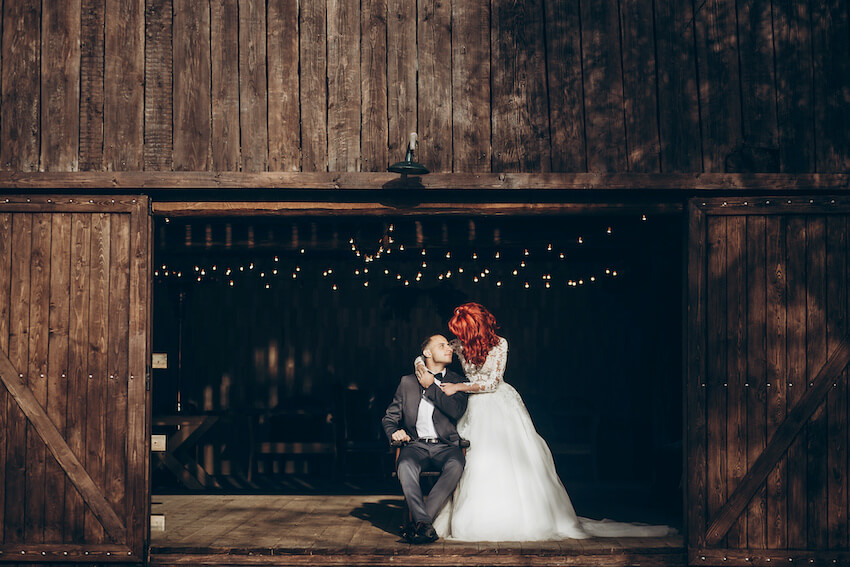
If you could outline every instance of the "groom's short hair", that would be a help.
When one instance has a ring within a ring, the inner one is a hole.
[[[420,346],[420,354],[424,353],[424,350],[428,347],[434,336],[437,336],[437,334],[432,334],[428,336],[422,341],[422,342]]]

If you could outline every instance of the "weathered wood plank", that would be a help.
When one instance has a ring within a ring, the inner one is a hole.
[[[105,0],[81,0],[81,52],[80,75],[80,146],[79,169],[85,171],[103,171],[104,117],[104,34]]]
[[[805,377],[807,388],[811,388],[814,377],[827,360],[827,329],[826,310],[827,306],[826,259],[826,217],[811,215],[807,217],[806,280],[806,373]],[[822,400],[810,420],[807,429],[807,491],[806,502],[808,506],[808,549],[826,549],[828,544],[828,522],[825,513],[828,507],[828,478],[826,461],[828,440],[826,405]],[[837,376],[830,381],[835,382]]]
[[[328,134],[327,111],[328,96],[327,85],[327,56],[326,9],[325,2],[311,2],[300,5],[300,92],[302,171],[328,171]]]
[[[388,149],[388,84],[387,17],[388,13],[387,0],[362,0],[361,6],[360,85],[361,107],[360,113],[361,126],[361,171],[385,171],[389,164]]]
[[[70,308],[71,232],[71,215],[67,213],[51,213],[52,228],[50,258],[50,287],[49,328],[47,372],[47,415],[63,437],[66,433],[66,415],[68,403],[68,375]],[[45,520],[44,539],[46,543],[60,543],[65,541],[65,511],[64,507],[66,490],[73,490],[72,485],[66,483],[66,476],[51,454],[47,459],[45,479]]]
[[[839,194],[850,187],[850,174],[673,174],[513,173],[435,173],[420,177],[415,186],[401,183],[396,173],[343,172],[335,173],[320,172],[308,173],[273,172],[253,173],[219,172],[114,172],[44,173],[0,172],[0,188],[45,189],[101,189],[107,185],[116,191],[145,188],[153,189],[172,188],[199,189],[206,188],[227,189],[251,188],[308,190],[319,189],[331,190],[422,189],[539,191],[543,190],[597,190],[601,191],[624,190],[634,194],[649,190],[669,191],[682,196],[692,192],[738,193],[748,197],[756,193],[767,197],[785,194],[794,201],[794,206],[783,204],[783,213],[798,209],[810,210],[808,199],[794,198],[797,192],[806,190],[835,191],[836,197],[817,197],[819,203],[828,205],[832,199],[840,207],[848,200]],[[751,201],[750,210],[757,214],[778,209],[775,200],[768,206],[762,208],[764,200]]]
[[[727,501],[727,431],[726,423],[728,386],[726,361],[727,327],[727,242],[726,217],[709,216],[707,220],[708,271],[706,288],[707,304],[706,310],[707,338],[706,356],[707,422],[707,516],[712,519]]]
[[[72,452],[81,463],[85,461],[87,399],[86,395],[89,336],[89,291],[88,280],[91,261],[91,214],[73,213],[71,220],[70,306],[68,381],[67,397],[75,402],[68,405],[65,437]],[[80,493],[69,486],[65,494],[65,515],[66,519],[65,536],[66,541],[73,542],[85,541],[84,516],[85,507]]]
[[[779,171],[801,173],[815,171],[815,145],[812,67],[811,9],[810,3],[793,0],[772,0],[776,79],[776,97],[779,153]]]
[[[299,96],[299,35],[298,4],[297,0],[269,0],[267,4],[268,96],[269,171],[299,171],[301,162],[300,142],[301,138]]]
[[[393,163],[404,159],[410,132],[417,131],[417,108],[418,102],[416,64],[417,51],[416,38],[416,3],[403,0],[387,0],[387,59],[388,109],[388,151],[389,163]]]
[[[8,357],[0,352],[0,378],[7,389],[14,403],[20,408],[54,456],[83,495],[88,506],[107,528],[111,536],[118,542],[123,542],[125,536],[123,524],[104,498],[102,494],[84,469],[23,380],[19,375]]]
[[[452,172],[453,137],[448,135],[452,128],[453,105],[452,100],[452,58],[451,32],[452,2],[444,0],[423,0],[418,3],[417,28],[418,86],[417,121],[420,140],[418,147],[418,160],[432,171],[441,172]]]
[[[8,351],[8,356],[19,380],[25,381],[28,370],[29,342],[30,263],[31,257],[33,214],[26,213],[12,215],[10,298],[11,303]],[[25,416],[12,396],[7,396],[6,417],[6,436],[7,442],[5,466],[6,470],[6,494],[15,496],[6,499],[4,543],[21,543],[25,541],[26,501],[26,425]]]
[[[706,429],[707,417],[706,413],[707,343],[707,228],[706,215],[691,201],[688,212],[688,248],[687,291],[688,319],[687,348],[688,354],[685,415],[687,422],[687,437],[688,503],[686,520],[689,547],[697,547],[703,538],[707,520],[707,476]]]
[[[702,171],[702,142],[699,136],[694,135],[700,128],[699,100],[698,95],[696,54],[694,50],[694,29],[693,6],[691,2],[672,3],[668,2],[655,2],[655,45],[657,54],[659,125],[661,171],[668,172]]]
[[[547,0],[545,4],[546,64],[548,75],[552,172],[587,172],[587,151],[585,133],[584,96],[582,70],[581,41],[581,24],[579,3],[567,0]]]
[[[767,216],[765,229],[766,235],[766,259],[768,283],[766,300],[766,388],[767,402],[766,439],[770,440],[784,421],[787,413],[787,387],[786,338],[787,299],[786,282],[787,278],[785,216]],[[786,456],[782,456],[768,476],[767,485],[766,520],[767,527],[766,544],[767,549],[786,549],[787,533],[787,485],[788,473]]]
[[[97,487],[103,492],[105,486],[107,418],[107,346],[110,314],[109,307],[109,293],[111,222],[110,215],[103,213],[93,213],[92,218],[91,245],[91,261],[88,275],[89,313],[88,353],[86,402],[87,408],[85,432],[86,438],[86,453],[85,468]],[[90,510],[87,510],[85,522],[86,542],[105,543],[105,537],[103,527]]]
[[[542,0],[530,0],[522,3],[509,0],[495,0],[491,5],[491,71],[492,171],[543,172],[551,171],[551,150],[548,115],[548,97],[545,73]]]
[[[850,42],[846,41],[850,33],[850,18],[846,3],[839,0],[827,0],[811,3],[812,43],[814,86],[814,116],[816,143],[816,172],[847,171],[850,167],[850,142],[846,134],[850,116],[848,101],[850,97]]]
[[[361,34],[359,17],[354,17],[360,10],[360,0],[327,0],[327,71],[328,105],[327,109],[328,131],[328,171],[360,171],[361,86],[360,67],[361,56],[360,49]]]
[[[622,39],[621,51],[622,57],[622,82],[625,128],[626,160],[627,170],[638,172],[661,172],[659,129],[657,95],[658,89],[656,77],[657,65],[655,54],[653,7],[653,0],[625,0],[620,3],[619,21]]]
[[[193,171],[210,169],[211,152],[210,31],[210,4],[185,0],[177,0],[174,5],[173,40],[174,57],[173,134],[173,155],[174,169]]]
[[[212,168],[216,171],[240,171],[239,84],[238,54],[239,48],[238,25],[238,0],[211,0],[210,5],[210,33],[212,89],[211,93],[212,117]],[[269,125],[270,131],[274,124],[270,121]]]
[[[145,97],[144,120],[144,170],[168,171],[173,168],[173,144],[172,139],[173,123],[173,7],[172,0],[146,0],[145,23],[146,27],[145,40]]]
[[[703,155],[703,170],[707,172],[726,172],[727,159],[740,145],[742,140],[741,125],[741,102],[735,0],[707,0],[698,4],[700,9],[695,11],[696,53],[699,81],[699,97]]]
[[[128,389],[127,398],[128,409],[127,420],[127,500],[128,544],[137,556],[143,556],[148,544],[150,508],[150,430],[151,400],[145,385],[146,364],[151,354],[150,350],[152,329],[151,318],[152,307],[150,298],[152,271],[152,251],[151,220],[148,212],[149,202],[147,197],[139,197],[130,216],[129,281]]]
[[[40,117],[39,109],[40,93],[40,36],[41,3],[37,0],[22,0],[3,3],[2,34],[2,72],[0,94],[2,101],[0,108],[0,170],[39,171]]]
[[[50,213],[33,214],[32,231],[31,236],[30,273],[29,324],[27,332],[29,343],[29,362],[21,370],[25,372],[25,382],[32,392],[33,397],[42,408],[47,406],[47,370],[49,327],[51,226]],[[31,424],[27,424],[26,473],[26,486],[27,496],[26,503],[25,540],[29,543],[44,543],[45,478],[46,449],[42,440]]]
[[[847,387],[848,369],[836,380],[828,395],[827,406],[828,423],[827,438],[827,453],[828,501],[826,511],[828,548],[835,550],[846,549],[848,544],[848,421]],[[840,345],[841,337],[848,335],[847,317],[848,297],[847,226],[847,216],[826,217],[826,251],[826,283],[827,355],[831,355]]]
[[[490,75],[490,5],[488,0],[470,0],[463,2],[451,2],[451,82],[452,116],[451,120],[452,136],[451,152],[453,160],[452,170],[459,172],[489,172],[491,163],[490,128]],[[550,71],[550,84],[553,75]]]
[[[726,462],[727,466],[726,487],[726,501],[730,497],[746,473],[747,467],[747,396],[745,384],[747,380],[747,288],[746,225],[747,219],[743,216],[729,216],[727,220],[726,285],[726,385],[727,403],[726,418]],[[747,517],[745,512],[733,525],[727,536],[728,547],[735,549],[747,548]]]
[[[9,353],[11,319],[10,318],[12,306],[11,274],[13,213],[0,213],[0,352]],[[8,425],[14,414],[8,414],[7,390],[0,388],[0,458],[4,464],[0,468],[0,486],[5,487]],[[5,525],[6,492],[4,488],[0,493],[0,525]]]
[[[104,490],[106,498],[115,509],[126,515],[126,494],[128,470],[127,465],[127,444],[130,433],[127,426],[128,398],[128,387],[129,311],[130,305],[129,286],[130,232],[130,214],[111,214],[110,219],[111,225],[109,251],[109,278],[106,382],[105,389],[108,402],[106,407],[105,468],[105,479]]]
[[[80,124],[80,52],[81,0],[70,0],[66,2],[50,2],[42,4],[41,89],[41,170],[74,171],[78,169]]]
[[[747,162],[752,157],[751,167],[747,171],[775,171],[778,164],[778,138],[776,104],[776,84],[774,70],[774,44],[771,0],[744,0],[737,3],[742,117],[742,132],[746,150],[753,154],[742,156]]]
[[[747,283],[746,350],[746,380],[743,388],[746,393],[746,462],[752,465],[763,451],[766,444],[766,367],[767,351],[766,347],[767,281],[766,258],[766,216],[753,216],[747,218],[746,237],[746,279]],[[747,510],[746,541],[747,548],[766,549],[766,487],[762,486],[750,502]]]
[[[787,373],[787,405],[789,414],[795,409],[806,389],[806,286],[805,269],[807,238],[805,216],[795,215],[788,218],[785,247],[787,272]],[[807,512],[806,499],[807,474],[806,435],[804,430],[799,437],[791,444],[787,456],[788,467],[787,490],[787,546],[793,549],[804,549],[807,544]]]
[[[266,4],[264,0],[242,0],[239,4],[239,32],[240,136],[242,151],[242,171],[266,171],[268,159],[267,65],[266,58]]]
[[[145,0],[106,0],[105,17],[105,50],[103,127],[104,143],[104,163],[107,171],[141,170],[144,162],[144,58]]]
[[[626,134],[624,121],[623,80],[619,26],[618,2],[614,0],[602,0],[595,2],[581,2],[582,47],[585,97],[585,122],[587,143],[588,171],[595,172],[622,171],[628,170],[626,151]]]
[[[801,433],[807,422],[823,402],[833,383],[841,374],[850,362],[850,337],[846,337],[841,345],[817,373],[813,380],[814,385],[801,395],[798,404],[790,411],[786,420],[781,426],[762,454],[750,469],[728,501],[718,513],[707,531],[705,545],[715,548],[739,516],[783,453],[788,449],[795,437]],[[798,529],[804,533],[798,535],[794,533],[798,528],[791,523],[789,531],[789,536],[806,538],[805,525]],[[805,504],[801,507],[805,512]]]

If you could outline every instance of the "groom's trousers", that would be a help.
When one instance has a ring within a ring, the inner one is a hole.
[[[453,492],[459,481],[465,464],[465,458],[461,449],[457,446],[444,443],[427,443],[423,441],[412,441],[401,449],[397,465],[397,473],[414,523],[424,522],[431,523]],[[427,501],[423,496],[420,480],[420,473],[424,470],[440,471],[438,479],[428,495]]]

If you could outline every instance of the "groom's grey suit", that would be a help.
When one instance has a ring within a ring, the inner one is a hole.
[[[382,422],[386,435],[392,442],[392,434],[403,428],[413,440],[401,449],[397,467],[399,479],[414,523],[431,523],[454,490],[463,471],[465,459],[459,444],[460,440],[455,424],[466,411],[468,396],[465,392],[458,392],[448,397],[435,382],[425,389],[421,386],[415,375],[403,376]],[[420,403],[424,397],[434,405],[433,422],[439,442],[426,442],[420,439],[416,426]],[[419,481],[419,475],[422,469],[442,471],[426,502],[423,497]],[[441,382],[465,382],[462,377],[448,369]]]

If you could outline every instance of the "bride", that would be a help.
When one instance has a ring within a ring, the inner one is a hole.
[[[526,541],[597,537],[648,537],[663,536],[676,532],[670,527],[594,520],[577,516],[567,493],[556,472],[552,455],[546,443],[537,432],[518,392],[503,379],[508,349],[507,340],[496,335],[497,324],[493,315],[479,303],[468,303],[456,308],[448,328],[459,338],[453,343],[468,381],[464,383],[444,383],[440,386],[448,396],[464,390],[470,395],[466,413],[457,424],[458,433],[470,442],[464,471],[454,496],[434,520],[434,527],[441,538],[469,541]],[[417,375],[427,371],[420,356],[415,363]]]

